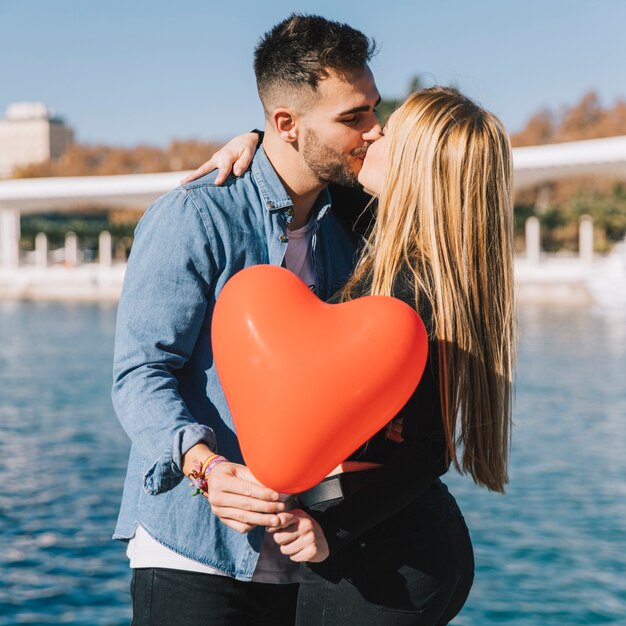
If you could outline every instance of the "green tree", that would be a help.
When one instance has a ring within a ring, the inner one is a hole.
[[[408,89],[404,97],[398,99],[396,98],[382,98],[377,108],[377,116],[382,126],[384,126],[389,117],[404,101],[408,95],[424,87],[423,79],[419,75],[414,75],[409,82]]]

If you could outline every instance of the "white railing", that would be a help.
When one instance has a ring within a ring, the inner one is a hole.
[[[626,309],[626,243],[618,245],[610,255],[593,255],[593,225],[590,217],[581,218],[579,234],[579,254],[549,254],[541,249],[540,221],[532,216],[526,223],[525,250],[515,258],[515,276],[519,301],[582,303],[596,302],[613,307],[618,306]],[[100,233],[97,253],[81,247],[79,238],[73,233],[66,234],[65,247],[49,250],[47,237],[42,233],[37,234],[34,251],[22,252],[19,267],[0,268],[0,298],[15,298],[116,301],[119,297],[126,267],[124,250],[114,256],[111,233],[104,231]],[[117,262],[115,256],[121,257]]]
[[[125,262],[115,263],[111,236],[107,231],[100,234],[96,263],[87,261],[77,236],[68,232],[63,249],[50,250],[46,236],[40,233],[36,236],[34,252],[20,252],[20,214],[83,210],[87,207],[108,209],[118,207],[142,211],[158,197],[176,186],[188,171],[156,174],[11,180],[0,181],[0,294],[20,293],[20,289],[35,289],[35,283],[50,283],[51,272],[67,283],[72,275],[91,285],[105,284],[114,285],[113,292],[119,293],[125,267]],[[587,174],[598,174],[626,179],[626,136],[611,138],[513,149],[515,190],[553,180]],[[519,284],[583,284],[596,274],[603,261],[593,255],[593,227],[589,218],[582,219],[580,227],[579,256],[570,259],[549,257],[541,251],[539,221],[531,217],[526,224],[526,252],[516,260],[516,275]],[[623,261],[613,258],[611,268],[622,268]]]
[[[96,259],[101,268],[109,268],[113,266],[113,240],[109,231],[101,231],[98,238],[98,249],[96,254],[92,250],[79,247],[79,240],[75,233],[71,232],[66,233],[64,247],[50,250],[47,236],[43,233],[38,233],[35,238],[35,246],[33,251],[20,251],[20,267],[33,266],[40,269],[44,269],[53,265],[62,265],[68,268],[76,267],[84,263]],[[124,249],[124,262],[126,255],[126,249]]]

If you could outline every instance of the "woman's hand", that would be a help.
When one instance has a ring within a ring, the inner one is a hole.
[[[203,176],[218,168],[219,172],[213,184],[221,185],[227,178],[231,171],[236,177],[244,173],[248,167],[252,159],[260,137],[255,133],[245,133],[232,139],[224,146],[219,150],[213,154],[211,158],[196,170],[181,181],[181,185]]]
[[[329,556],[328,544],[320,525],[303,510],[297,509],[289,512],[280,513],[276,516],[280,518],[281,523],[279,529],[268,528],[267,531],[273,534],[274,540],[281,546],[280,551],[295,562],[322,562]]]

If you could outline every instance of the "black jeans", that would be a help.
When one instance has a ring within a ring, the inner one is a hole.
[[[227,577],[163,569],[134,569],[131,591],[133,602],[133,626],[198,626],[208,624],[218,626],[274,625],[279,626],[405,626],[444,626],[457,615],[467,599],[473,581],[474,567],[473,554],[469,533],[456,503],[443,484],[438,481],[428,491],[402,511],[322,563],[303,567],[303,578],[298,592],[298,585],[273,585],[237,581]]]
[[[238,581],[231,578],[216,575],[157,568],[133,569],[131,592],[133,607],[133,617],[132,626],[252,626],[263,625],[290,626],[294,625],[298,584],[278,585]]]
[[[457,615],[466,601],[473,581],[474,565],[472,545],[466,525],[454,499],[438,480],[429,490],[401,512],[321,564],[313,564],[303,569],[303,579],[300,585],[296,624],[300,626],[332,626],[349,625],[368,626],[444,626]]]

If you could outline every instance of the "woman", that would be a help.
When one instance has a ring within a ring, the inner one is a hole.
[[[298,600],[298,624],[322,624],[446,624],[462,609],[473,580],[473,559],[470,538],[456,503],[439,478],[451,464],[490,490],[503,492],[507,474],[514,340],[514,319],[512,273],[512,246],[511,153],[507,134],[500,121],[455,90],[436,87],[412,94],[389,120],[382,137],[370,146],[358,179],[365,189],[378,198],[376,220],[353,276],[336,299],[340,301],[364,295],[394,295],[415,307],[425,322],[431,341],[428,367],[415,393],[392,424],[395,428],[383,430],[354,455],[353,460],[382,464],[382,468],[362,473],[358,490],[324,510],[293,511],[281,514],[283,526],[272,533],[286,555],[308,553]]]

